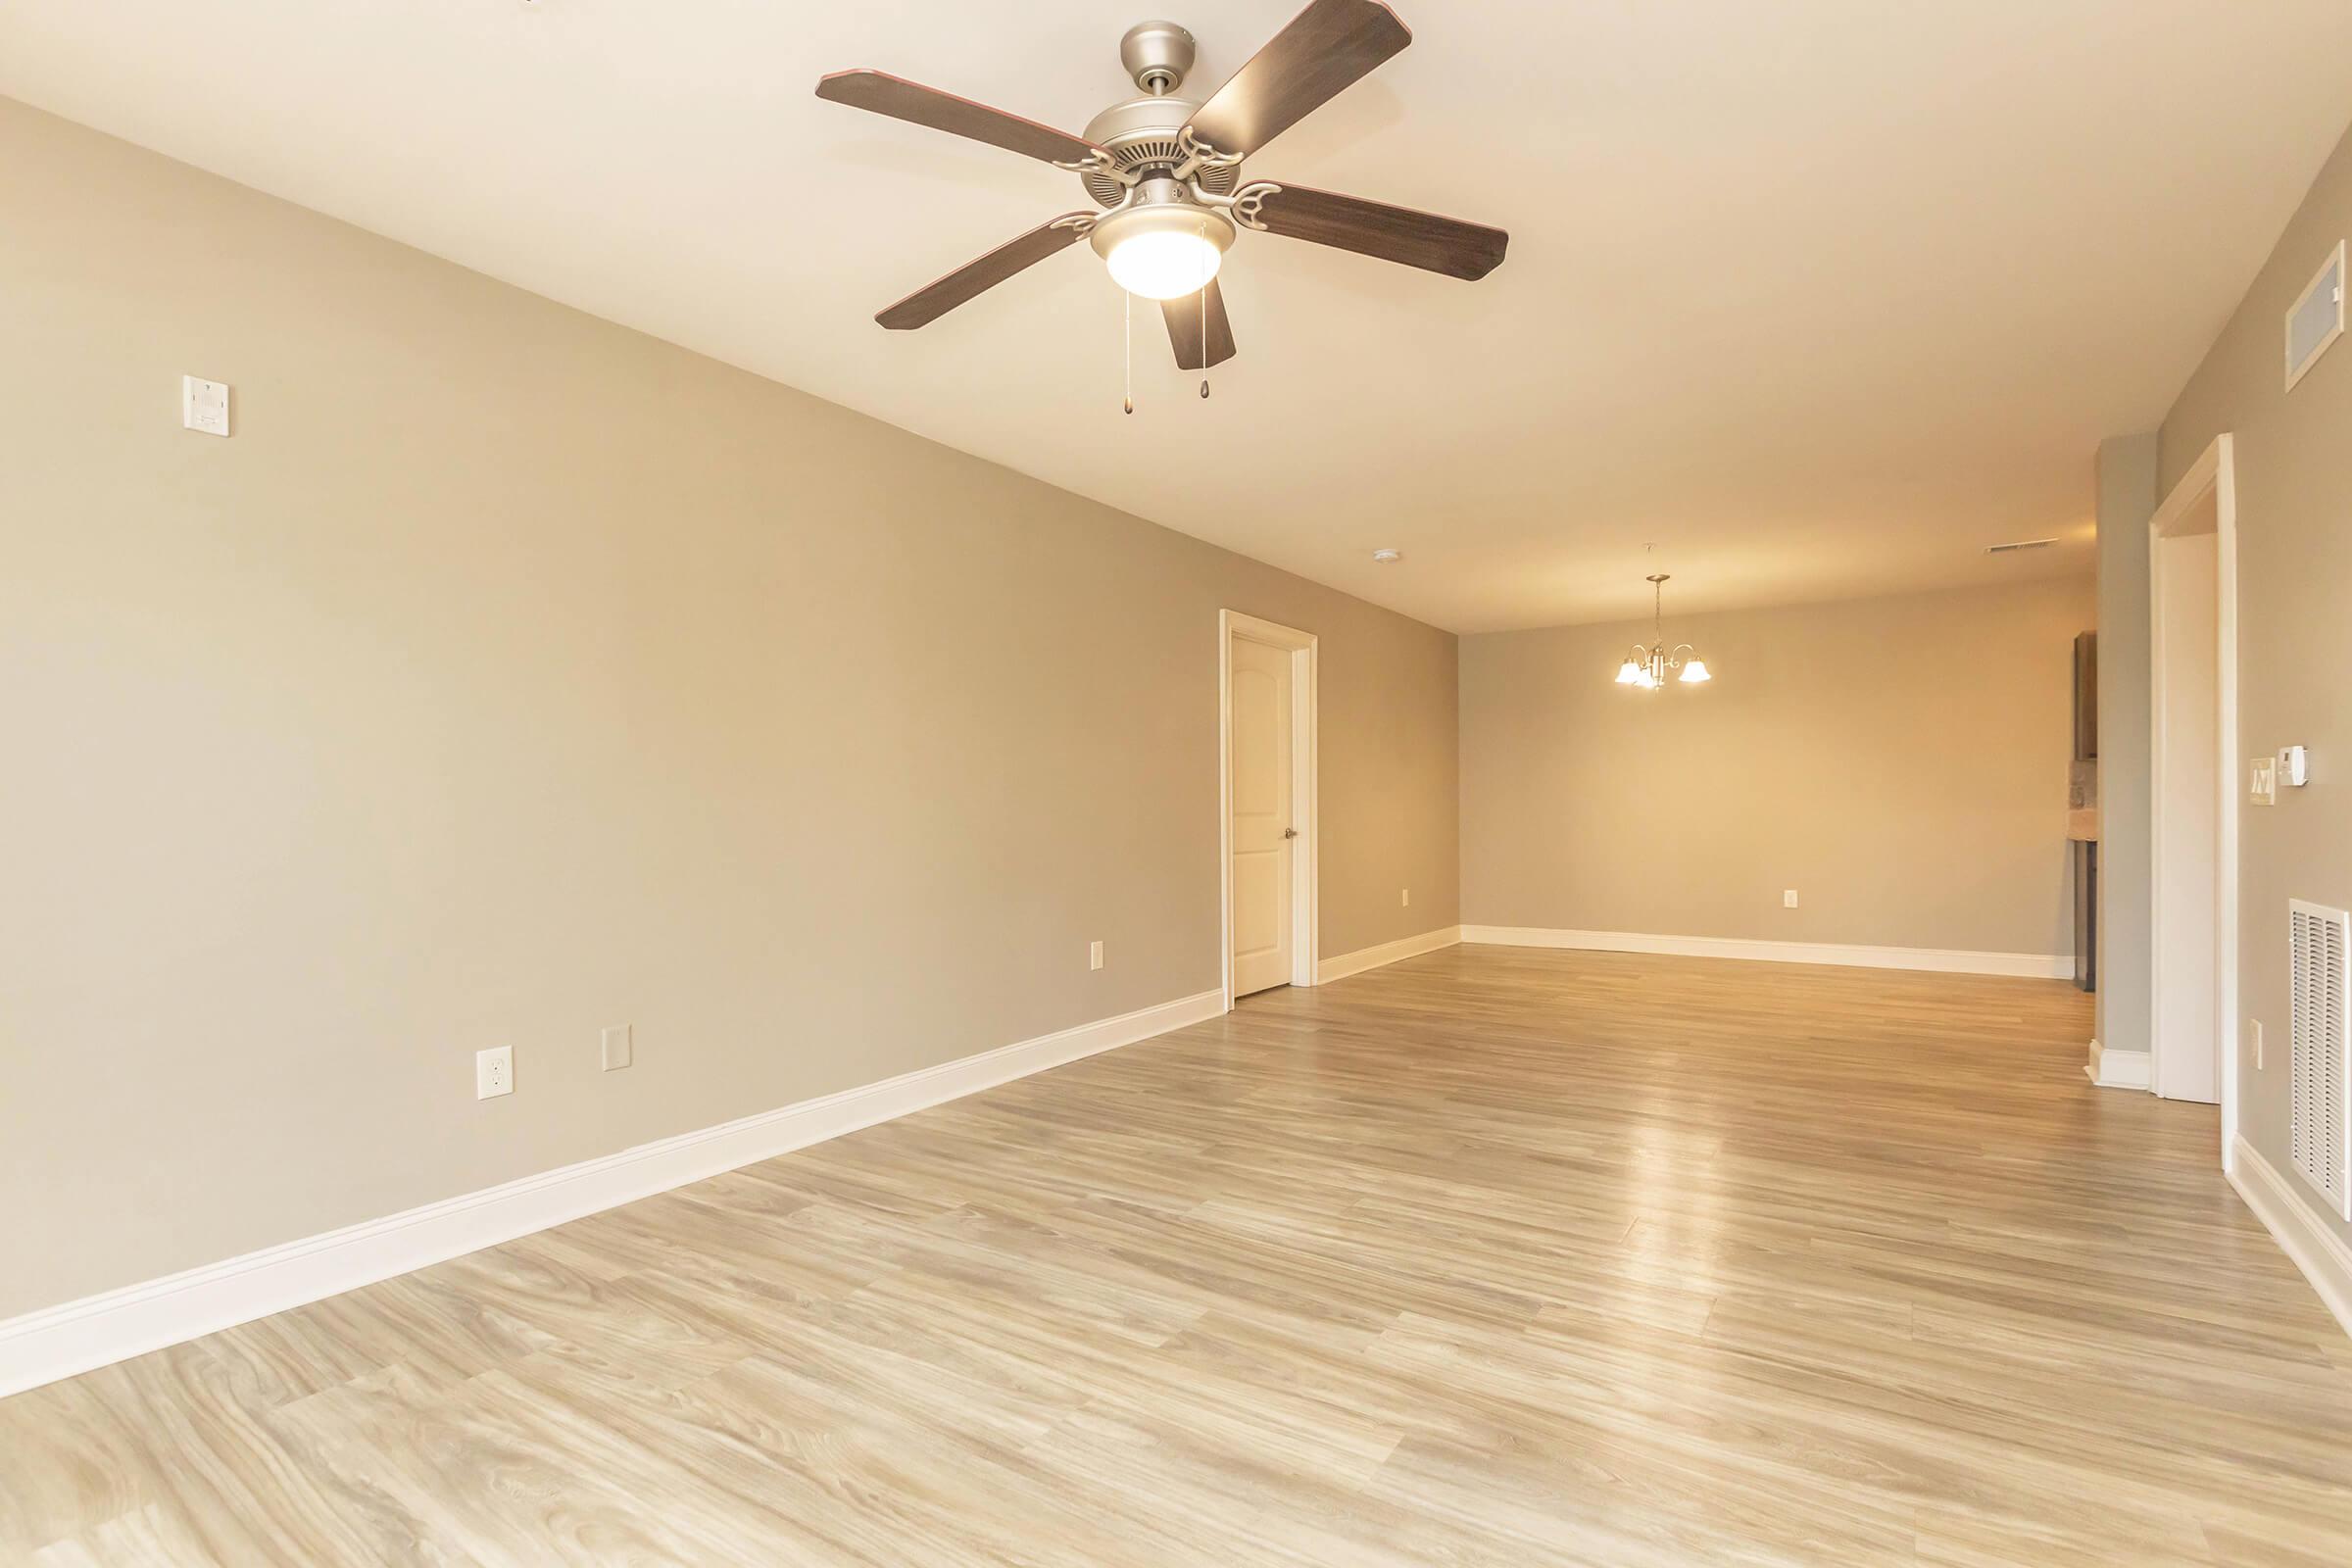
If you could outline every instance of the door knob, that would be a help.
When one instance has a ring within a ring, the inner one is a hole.
[[[1294,827],[1284,829],[1283,837],[1287,840],[1292,839],[1298,837],[1298,830]]]

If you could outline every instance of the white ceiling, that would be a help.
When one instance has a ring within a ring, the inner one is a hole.
[[[2352,114],[2352,7],[2341,0],[1554,0],[1518,4],[1396,0],[1415,44],[1260,154],[1250,171],[1506,226],[1510,258],[1477,285],[1251,233],[1229,256],[1223,284],[1242,350],[1203,404],[1170,362],[1158,321],[1137,312],[1137,415],[1120,415],[1121,295],[1081,246],[915,333],[884,333],[874,310],[1053,214],[1086,205],[1074,177],[1007,153],[815,100],[821,72],[871,65],[1073,130],[1129,89],[1114,47],[1148,0],[10,0],[0,7],[0,91],[1220,544],[1461,631],[1609,618],[1645,609],[1643,543],[1655,541],[1684,612],[2085,569],[2091,451],[2101,435],[2151,426],[2212,340]],[[1194,86],[1209,88],[1293,14],[1293,0],[1183,0],[1174,13],[1202,42]],[[1982,545],[2055,533],[2064,547],[1996,563]]]

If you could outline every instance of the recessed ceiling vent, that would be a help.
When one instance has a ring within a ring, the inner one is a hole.
[[[2352,913],[2296,900],[2290,902],[2290,1002],[2291,1019],[2290,1153],[2294,1168],[2324,1196],[2331,1212],[2352,1221],[2352,1031],[2348,1031],[2347,960],[2352,952]]]
[[[2339,241],[2331,256],[2285,316],[2285,385],[2290,391],[2345,329],[2345,242]]]
[[[2036,539],[2004,543],[1985,547],[1984,553],[1993,556],[2033,551],[2050,547],[2058,543],[2055,538]]]

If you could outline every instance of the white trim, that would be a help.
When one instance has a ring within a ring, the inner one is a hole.
[[[1300,827],[1300,852],[1294,855],[1292,911],[1293,927],[1292,985],[1311,986],[1319,982],[1319,637],[1240,612],[1220,609],[1218,621],[1220,908],[1224,1008],[1230,1011],[1235,1002],[1233,972],[1231,731],[1232,641],[1238,636],[1292,653],[1294,821]]]
[[[1221,1014],[1223,995],[1213,990],[656,1142],[0,1322],[0,1397],[325,1298],[810,1145]]]
[[[2345,270],[2346,241],[2339,239],[2338,243],[2310,282],[2284,314],[2282,329],[2284,366],[2284,389],[2290,392],[2336,341],[2344,335],[2346,322],[2346,292],[2352,289],[2352,279],[2347,279]],[[2299,365],[2293,360],[2292,327],[2294,319],[2332,270],[2337,280],[2334,322]]]
[[[1885,947],[1466,924],[1461,928],[1463,943],[1716,957],[1795,963],[2058,979],[2073,978],[2073,956]]]
[[[2164,1015],[2166,965],[2162,935],[2163,759],[2165,734],[2162,558],[2159,541],[2170,536],[2211,496],[2214,502],[2217,542],[2217,579],[2219,833],[2215,864],[2216,906],[2215,1018],[2219,1062],[2223,1166],[2230,1171],[2238,1146],[2239,925],[2238,883],[2241,786],[2238,777],[2238,653],[2233,434],[2218,434],[2163,501],[2149,522],[2150,605],[2151,809],[2149,823],[2151,1086],[2155,1052],[2165,1032],[2154,1025]]]
[[[1317,970],[1317,984],[1326,984],[1395,962],[1459,944],[1462,940],[1462,926],[1450,926],[1370,947],[1321,961]]]
[[[2298,1195],[2297,1191],[2250,1145],[2238,1139],[2228,1166],[2229,1180],[2290,1259],[2305,1276],[2339,1325],[2352,1336],[2352,1250]]]
[[[2129,1051],[2106,1048],[2096,1039],[2089,1043],[2088,1060],[2083,1070],[2087,1078],[2097,1087],[2146,1092],[2150,1089],[2152,1078],[2152,1058],[2147,1051]]]

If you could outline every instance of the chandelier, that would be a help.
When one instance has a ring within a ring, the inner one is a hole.
[[[1616,674],[1615,683],[1646,690],[1658,690],[1670,676],[1686,684],[1704,683],[1712,676],[1691,644],[1679,644],[1669,651],[1662,636],[1662,586],[1671,574],[1651,574],[1646,579],[1653,584],[1653,611],[1656,626],[1656,640],[1646,648],[1637,642]]]

